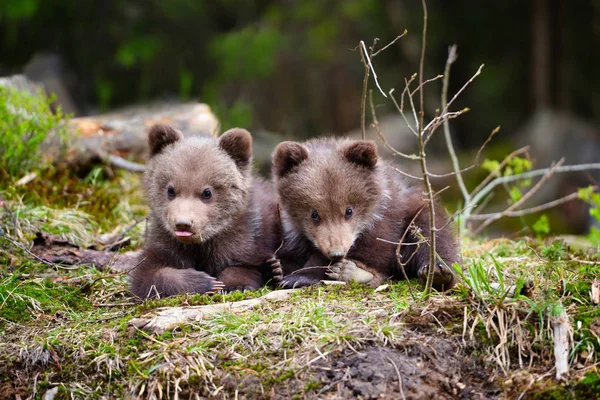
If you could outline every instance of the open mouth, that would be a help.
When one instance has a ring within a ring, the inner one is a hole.
[[[188,237],[193,235],[195,233],[188,231],[175,231],[175,235],[178,237]]]

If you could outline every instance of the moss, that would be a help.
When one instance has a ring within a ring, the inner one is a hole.
[[[559,261],[565,258],[566,252],[566,247],[562,241],[557,240],[548,245],[543,246],[540,252],[542,256],[552,261]]]

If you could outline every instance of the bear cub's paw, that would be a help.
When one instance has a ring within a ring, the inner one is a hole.
[[[223,291],[225,284],[204,272],[193,269],[185,269],[183,270],[178,270],[177,280],[182,287],[181,290],[177,290],[174,294],[183,293],[214,294]]]
[[[455,286],[456,282],[455,276],[451,270],[443,264],[438,262],[435,266],[433,273],[433,287],[438,290],[443,291],[450,290]],[[417,274],[419,279],[422,284],[426,283],[429,268],[429,264],[423,264],[418,270]]]
[[[353,281],[360,283],[368,283],[372,281],[374,277],[373,274],[359,267],[355,261],[344,259],[333,264],[328,269],[332,272],[327,272],[327,276],[331,279],[344,282]]]
[[[283,280],[283,271],[282,269],[280,260],[274,255],[273,257],[268,260],[267,261],[268,266],[270,267],[271,273],[271,279],[273,283],[277,285],[281,283]]]

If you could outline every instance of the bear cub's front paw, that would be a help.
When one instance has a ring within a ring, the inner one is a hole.
[[[433,281],[432,286],[438,290],[444,291],[452,289],[455,285],[456,281],[455,277],[451,269],[439,262],[437,262],[433,271]],[[418,270],[417,274],[419,279],[422,284],[426,284],[427,277],[429,270],[429,264],[423,264]]]
[[[183,292],[189,293],[210,294],[214,294],[223,291],[225,284],[204,272],[193,269],[186,269],[184,270],[180,270],[180,275],[178,278],[184,288]]]
[[[356,262],[344,259],[333,264],[329,268],[330,272],[325,273],[328,277],[334,280],[346,282],[353,280],[358,283],[368,283],[373,280],[374,276],[373,274],[357,266]]]

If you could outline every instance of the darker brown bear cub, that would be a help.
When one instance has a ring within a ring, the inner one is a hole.
[[[131,291],[141,297],[161,297],[185,293],[208,293],[223,289],[227,291],[259,289],[271,276],[271,266],[266,263],[280,243],[280,235],[275,192],[271,184],[251,176],[251,134],[244,129],[233,129],[223,134],[219,139],[194,137],[186,138],[178,131],[166,125],[155,125],[149,132],[150,157],[144,177],[144,183],[151,209],[150,222],[140,264],[131,271]]]
[[[399,242],[408,228],[401,249],[401,254],[407,275],[425,280],[429,263],[429,247],[420,238],[429,236],[429,212],[420,189],[407,184],[406,180],[389,164],[378,159],[376,144],[371,141],[353,141],[345,139],[317,139],[305,143],[283,142],[275,150],[273,157],[273,173],[279,197],[284,238],[283,248],[278,252],[284,274],[282,285],[286,287],[306,286],[324,279],[353,280],[375,286],[388,279],[402,279],[403,275],[395,253],[397,245],[387,242]],[[455,285],[455,278],[450,269],[452,264],[460,261],[456,239],[451,229],[447,228],[438,233],[436,250],[442,261],[435,266],[434,287],[446,291]],[[436,226],[441,227],[448,222],[444,212],[437,205]],[[414,217],[415,227],[409,227]]]

